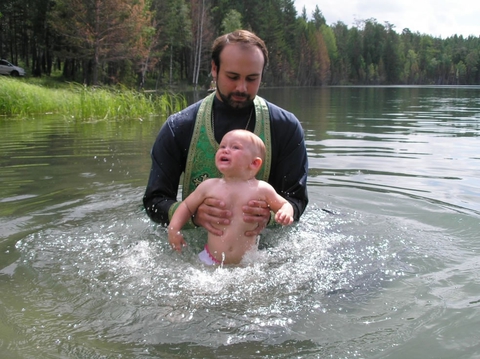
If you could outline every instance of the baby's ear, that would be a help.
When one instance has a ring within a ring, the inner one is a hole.
[[[253,169],[258,170],[261,168],[263,160],[259,157],[257,157],[252,161],[251,165]]]

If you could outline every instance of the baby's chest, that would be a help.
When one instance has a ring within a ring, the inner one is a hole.
[[[226,197],[225,195],[225,200],[226,206],[233,210],[235,208],[241,207],[248,204],[251,200],[265,200],[255,192],[257,191],[247,191],[240,189],[236,190],[232,191]]]

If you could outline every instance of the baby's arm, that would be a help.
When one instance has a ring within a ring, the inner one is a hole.
[[[283,206],[275,213],[275,221],[280,224],[285,225],[290,225],[293,221],[293,216],[294,212],[293,207],[289,202],[285,200],[285,202]]]
[[[181,232],[180,231],[184,224],[188,221],[191,216],[191,213],[185,201],[183,201],[178,207],[173,215],[169,225],[168,226],[168,237],[171,247],[175,250],[180,252],[182,248],[187,245]]]
[[[168,236],[169,242],[173,249],[180,252],[182,248],[187,245],[181,232],[180,232],[182,228],[188,221],[195,212],[204,199],[204,193],[203,189],[208,186],[204,182],[182,202],[175,211],[172,217],[168,226]]]
[[[282,225],[289,225],[293,222],[294,218],[293,219],[294,211],[292,205],[284,198],[278,194],[272,186],[265,182],[263,182],[268,205],[273,212],[275,212],[275,221]]]

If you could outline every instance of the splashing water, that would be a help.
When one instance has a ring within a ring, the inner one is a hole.
[[[140,342],[149,344],[191,342],[214,346],[251,341],[280,342],[290,338],[304,338],[297,327],[320,321],[332,303],[350,297],[358,298],[402,270],[397,255],[393,256],[389,238],[378,238],[367,233],[358,235],[360,218],[355,218],[355,214],[337,215],[310,207],[301,222],[289,227],[266,230],[262,235],[260,250],[248,255],[243,266],[208,267],[200,263],[196,257],[207,235],[199,230],[188,233],[189,246],[182,254],[174,253],[169,247],[165,228],[149,224],[141,212],[136,219],[125,209],[125,218],[117,211],[116,219],[108,218],[111,214],[96,215],[96,220],[84,220],[76,225],[69,224],[35,233],[17,243],[17,248],[22,254],[22,265],[31,275],[30,280],[41,289],[41,299],[34,306],[39,308],[52,306],[51,313],[57,325],[66,330],[101,336],[124,342]]]

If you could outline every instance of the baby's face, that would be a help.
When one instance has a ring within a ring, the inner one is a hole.
[[[230,172],[234,171],[242,171],[248,168],[254,158],[251,149],[251,144],[241,136],[234,134],[226,134],[221,142],[215,158],[217,167],[223,174],[225,170]]]

